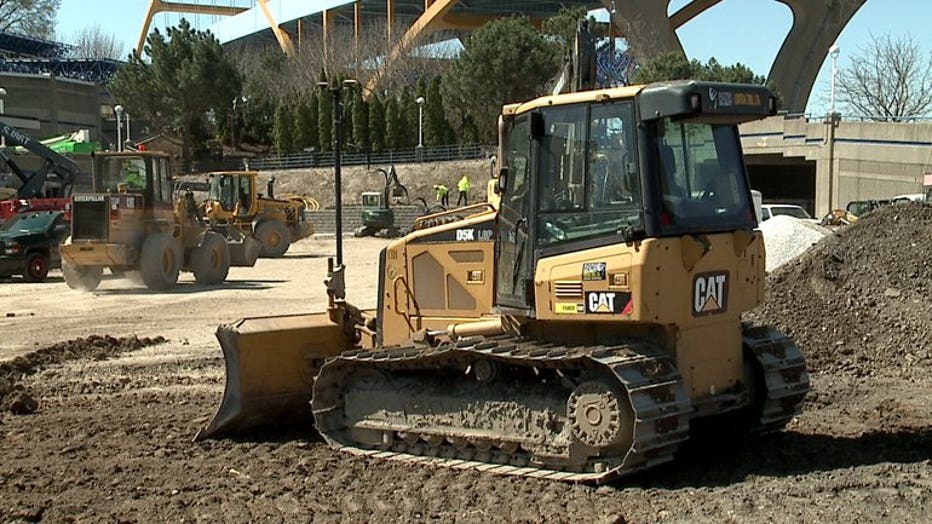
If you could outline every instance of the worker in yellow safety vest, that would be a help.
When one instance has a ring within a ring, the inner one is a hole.
[[[459,194],[457,204],[458,206],[463,205],[463,206],[468,205],[467,196],[469,190],[471,186],[467,175],[464,174],[457,184]]]
[[[436,201],[445,207],[449,205],[449,188],[443,184],[438,184],[433,186],[436,192]]]

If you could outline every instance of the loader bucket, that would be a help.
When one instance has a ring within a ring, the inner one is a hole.
[[[236,267],[253,267],[257,261],[262,245],[258,240],[251,236],[241,238],[243,240],[231,241],[227,240],[230,254],[230,265]]]
[[[207,426],[197,433],[195,440],[239,433],[261,426],[311,418],[310,402],[314,377],[325,359],[350,349],[351,344],[340,326],[332,321],[327,313],[247,318],[218,328],[217,333],[225,361],[226,377],[224,393],[218,410]]]
[[[309,221],[305,221],[298,224],[293,228],[292,235],[292,240],[294,241],[302,239],[309,237],[314,234],[314,229],[313,224]]]

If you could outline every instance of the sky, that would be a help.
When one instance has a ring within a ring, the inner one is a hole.
[[[765,77],[792,23],[792,14],[788,6],[775,0],[724,0],[678,29],[678,33],[689,58],[706,62],[713,57],[727,66],[739,62]],[[837,66],[842,69],[871,42],[871,36],[911,36],[925,53],[932,53],[932,32],[928,29],[932,18],[932,0],[867,0],[846,27],[836,42],[840,49]],[[59,40],[68,42],[77,30],[97,25],[123,42],[126,54],[136,44],[149,0],[61,0],[56,30]],[[807,111],[818,116],[828,111],[831,73],[831,60],[827,55],[809,101]],[[154,20],[155,28],[177,24],[181,14],[157,14]],[[206,29],[219,18],[213,16],[189,17],[197,29]],[[251,5],[247,0],[195,0],[201,3],[215,5]],[[691,0],[671,0],[670,13],[674,12]]]

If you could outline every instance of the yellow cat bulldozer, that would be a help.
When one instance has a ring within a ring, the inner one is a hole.
[[[226,278],[231,264],[228,243],[221,234],[211,231],[199,213],[191,192],[185,192],[176,199],[167,153],[134,151],[130,152],[98,152],[92,154],[93,193],[73,195],[71,201],[71,234],[60,248],[63,275],[67,285],[73,289],[92,290],[98,288],[104,267],[126,276],[152,290],[163,290],[175,286],[180,270],[192,271],[198,284],[208,285],[222,283]]]
[[[691,422],[702,417],[729,431],[767,432],[782,429],[799,411],[810,384],[804,357],[792,340],[772,327],[741,323],[741,315],[764,300],[764,240],[757,228],[737,124],[776,114],[775,96],[763,86],[684,81],[553,95],[504,107],[499,123],[500,146],[495,195],[488,202],[457,211],[464,219],[420,228],[388,245],[380,254],[376,310],[360,310],[346,302],[342,260],[330,261],[327,312],[242,319],[217,329],[226,364],[226,385],[220,408],[198,438],[236,433],[262,423],[280,424],[285,416],[313,417],[316,429],[332,447],[371,457],[566,481],[603,482],[669,461],[688,436]]]
[[[209,195],[205,207],[205,214],[212,228],[231,238],[248,238],[252,236],[260,243],[259,256],[272,258],[284,255],[293,242],[311,236],[314,231],[312,223],[307,220],[306,211],[314,210],[318,207],[315,201],[303,196],[288,194],[276,198],[274,190],[274,177],[269,180],[266,194],[261,196],[257,190],[257,172],[243,171],[239,172],[218,172],[208,174]],[[234,259],[248,258],[253,255],[247,252],[241,255],[238,251],[232,254]]]

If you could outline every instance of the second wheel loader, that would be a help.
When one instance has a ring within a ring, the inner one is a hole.
[[[256,237],[260,244],[259,256],[271,258],[279,257],[285,254],[293,242],[308,237],[314,233],[313,225],[307,219],[306,212],[312,209],[315,203],[310,199],[296,195],[286,195],[276,198],[274,191],[274,177],[269,181],[266,195],[259,195],[257,188],[257,173],[249,171],[236,172],[218,172],[208,174],[209,197],[205,205],[205,214],[212,228],[228,236],[232,235],[238,238]],[[233,257],[239,259],[239,253]]]
[[[742,324],[741,315],[764,300],[764,242],[756,222],[736,124],[775,114],[775,97],[763,86],[690,81],[594,90],[546,97],[505,107],[500,119],[498,194],[461,220],[416,230],[388,245],[380,255],[377,309],[365,312],[346,302],[340,260],[327,280],[328,312],[243,319],[217,329],[226,364],[226,387],[220,408],[199,437],[228,434],[289,416],[313,418],[317,429],[332,447],[373,457],[558,480],[601,482],[670,461],[696,419],[706,418],[735,431],[766,432],[779,430],[797,415],[810,385],[804,358],[792,340],[772,327]]]

